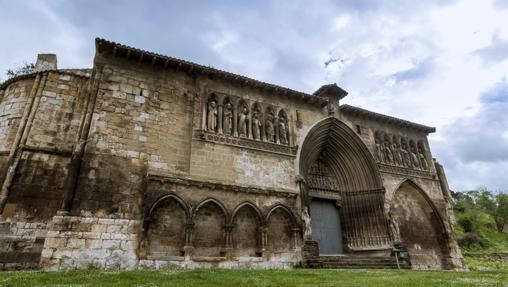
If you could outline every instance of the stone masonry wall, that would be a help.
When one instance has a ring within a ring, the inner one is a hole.
[[[47,227],[46,223],[38,222],[13,222],[9,220],[0,222],[0,270],[9,270],[32,269],[38,268],[40,258],[47,232]]]
[[[24,108],[30,93],[34,80],[33,78],[18,81],[10,85],[5,89],[4,96],[0,103],[0,151],[9,151],[14,140]]]
[[[80,268],[86,268],[92,266],[100,268],[117,269],[131,269],[137,266],[137,258],[136,251],[138,243],[138,231],[140,228],[140,222],[136,220],[123,219],[121,215],[116,218],[103,218],[85,216],[55,216],[49,226],[40,261],[42,267],[47,271]]]
[[[67,174],[66,167],[77,136],[85,103],[85,96],[79,93],[84,86],[88,78],[55,71],[50,71],[40,75],[42,79],[29,114],[33,115],[32,120],[29,116],[24,131],[26,135],[21,141],[19,147],[22,151],[20,162],[16,170],[10,189],[10,194],[3,213],[3,217],[37,222],[50,220],[62,203],[63,195],[63,185]],[[17,120],[11,124],[6,132],[6,142],[14,142],[14,137],[19,128],[19,121],[25,105],[19,102],[27,97],[14,93],[19,90],[19,93],[31,93],[28,88],[18,88],[22,84],[28,85],[28,79],[9,85],[6,90],[14,92],[12,99],[4,98],[0,106],[5,105],[3,116],[8,118],[15,113]],[[7,118],[2,123],[11,122]]]
[[[12,82],[4,90],[5,95],[0,103],[0,150],[3,154],[1,164],[1,177],[6,173],[8,156],[11,149],[16,149],[15,157],[19,156],[19,164],[15,165],[15,171],[9,188],[9,195],[0,220],[0,269],[33,269],[38,267],[47,229],[47,225],[60,207],[63,199],[63,187],[67,174],[66,166],[77,135],[85,102],[80,92],[87,80],[86,76],[75,75],[70,72],[48,71],[28,78]],[[34,102],[28,112],[27,123],[24,129],[20,130],[20,122],[28,101]],[[18,146],[12,146],[17,133],[23,135]],[[31,88],[36,77],[42,80],[35,90]]]

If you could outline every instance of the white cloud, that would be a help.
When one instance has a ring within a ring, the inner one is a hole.
[[[336,82],[350,93],[344,102],[437,127],[438,132],[430,137],[435,157],[441,158],[450,174],[449,179],[454,189],[473,188],[480,185],[497,187],[508,186],[508,179],[501,176],[499,171],[506,167],[506,163],[485,158],[482,162],[470,161],[464,152],[476,153],[466,142],[474,142],[475,133],[453,134],[461,129],[481,131],[462,124],[490,124],[480,117],[486,109],[481,97],[502,79],[508,77],[508,61],[504,55],[508,39],[508,6],[502,0],[469,0],[408,2],[404,1],[315,1],[197,2],[189,1],[175,3],[122,1],[111,4],[100,1],[73,2],[43,1],[15,2],[3,1],[0,11],[0,32],[8,42],[0,47],[0,72],[35,58],[36,52],[57,52],[60,67],[90,67],[94,54],[93,37],[100,36],[141,48],[188,59],[310,93],[325,83]],[[508,125],[499,128],[499,139],[506,139]],[[452,144],[450,137],[463,137],[463,141]],[[500,112],[489,108],[490,113]]]
[[[348,27],[350,24],[350,17],[347,15],[344,15],[334,18],[333,22],[333,26],[332,30],[337,31],[341,30]]]

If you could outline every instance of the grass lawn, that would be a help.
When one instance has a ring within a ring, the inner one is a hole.
[[[386,286],[394,287],[399,286],[497,286],[508,287],[508,264],[495,261],[472,259],[467,259],[471,269],[471,272],[430,272],[403,270],[382,270],[378,271],[360,270],[328,270],[298,269],[285,271],[281,270],[172,270],[104,271],[91,269],[87,270],[62,272],[0,272],[0,286],[218,286],[222,287],[233,286],[237,287],[250,286]]]

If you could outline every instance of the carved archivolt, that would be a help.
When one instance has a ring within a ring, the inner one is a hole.
[[[421,170],[429,170],[429,166],[427,158],[427,154],[423,140],[418,140],[418,141],[404,137],[393,135],[380,131],[376,131],[374,135],[375,137],[375,156],[378,161],[385,164]]]
[[[383,187],[377,164],[368,149],[360,138],[347,125],[336,118],[330,117],[318,122],[310,128],[302,144],[299,152],[297,176],[304,177],[300,182],[301,195],[307,205],[312,197],[331,199],[335,200],[340,209],[343,237],[346,247],[350,250],[364,250],[383,249],[388,247],[390,243],[388,228],[383,208],[385,191]],[[379,147],[379,153],[385,155],[386,149]],[[386,156],[393,157],[393,154]]]
[[[248,139],[256,141],[272,143],[289,146],[291,146],[290,137],[290,123],[287,111],[282,108],[276,106],[263,104],[245,99],[217,93],[211,93],[203,98],[203,111],[202,130],[211,133],[228,136]]]

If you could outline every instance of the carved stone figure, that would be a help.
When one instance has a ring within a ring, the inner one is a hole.
[[[417,150],[414,141],[410,141],[410,153],[412,165],[415,168],[420,168],[420,164],[419,159],[417,155]]]
[[[407,140],[404,138],[402,138],[401,141],[401,152],[403,160],[403,166],[408,167],[412,167],[411,160],[409,153],[407,144]]]
[[[259,119],[259,114],[257,111],[253,111],[255,112],[252,115],[252,130],[253,138],[256,140],[260,140],[261,138],[261,122]]]
[[[391,237],[393,242],[400,242],[400,232],[398,224],[394,218],[393,217],[391,212],[392,211],[388,212],[388,225]]]
[[[224,108],[223,117],[223,130],[224,134],[229,135],[231,135],[232,131],[233,113],[233,111],[232,104],[228,102],[225,106]]]
[[[302,212],[303,232],[304,236],[304,240],[312,240],[312,234],[311,219],[308,211],[308,207],[304,207]]]
[[[239,119],[238,132],[239,136],[246,137],[247,137],[247,120],[248,110],[246,106],[244,105],[241,110],[240,114],[239,115]]]
[[[384,162],[384,153],[382,144],[382,140],[379,132],[376,132],[375,139],[376,150],[376,154],[378,161],[383,162]]]
[[[398,138],[394,136],[392,142],[392,147],[393,152],[394,164],[398,165],[399,166],[403,165],[403,161]]]
[[[266,129],[266,137],[267,141],[272,142],[274,142],[274,134],[275,136],[274,129],[274,125],[273,121],[274,121],[273,115],[269,114],[268,113],[266,120],[265,131]]]
[[[392,164],[393,162],[393,153],[391,149],[391,145],[390,138],[388,134],[386,134],[384,138],[383,149],[385,157],[385,162],[389,164]]]
[[[217,105],[215,100],[213,100],[208,103],[207,128],[208,129],[206,130],[215,132],[217,127],[217,113],[218,115],[217,109]]]
[[[279,137],[280,143],[284,145],[288,144],[287,133],[286,123],[286,119],[285,118],[281,118],[279,122]]]
[[[422,169],[427,170],[429,169],[429,166],[425,156],[425,150],[422,144],[422,143],[419,142],[418,145],[418,152]]]

